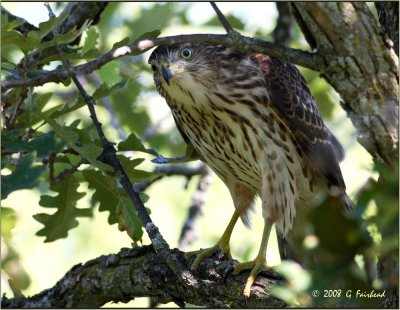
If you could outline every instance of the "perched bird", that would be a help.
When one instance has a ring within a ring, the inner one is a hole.
[[[158,92],[164,97],[172,112],[176,125],[185,141],[192,144],[202,160],[216,173],[229,189],[235,206],[235,211],[219,242],[213,247],[189,253],[197,256],[191,268],[196,269],[205,258],[218,251],[230,258],[230,236],[239,217],[249,226],[248,212],[252,209],[256,195],[260,196],[262,203],[262,214],[265,222],[259,251],[255,260],[237,264],[232,274],[237,274],[245,269],[251,269],[243,294],[249,296],[252,285],[258,273],[266,268],[266,249],[272,225],[276,224],[277,233],[284,238],[292,228],[297,209],[301,206],[310,206],[320,195],[331,195],[337,197],[345,197],[345,185],[339,165],[344,155],[341,145],[324,123],[311,92],[299,70],[291,63],[260,53],[245,54],[223,45],[188,43],[156,47],[149,59]]]

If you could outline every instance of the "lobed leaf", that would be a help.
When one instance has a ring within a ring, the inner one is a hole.
[[[135,133],[131,133],[126,140],[119,143],[117,147],[119,152],[120,151],[137,151],[152,154],[154,154],[154,152],[146,148],[143,144],[141,140],[137,137]]]
[[[36,220],[45,226],[35,234],[37,235],[46,237],[45,242],[51,242],[61,238],[67,237],[70,230],[78,225],[77,217],[92,217],[92,210],[88,208],[82,209],[76,207],[77,201],[84,197],[85,193],[77,191],[79,183],[74,175],[70,175],[54,186],[51,186],[50,189],[58,194],[57,196],[42,195],[39,203],[42,207],[54,209],[58,210],[51,215],[46,213],[40,213],[33,216]]]
[[[82,52],[83,54],[95,48],[96,47],[98,42],[97,41],[99,37],[99,32],[98,34],[97,29],[94,25],[93,27],[90,27],[86,33],[86,37],[83,45]]]

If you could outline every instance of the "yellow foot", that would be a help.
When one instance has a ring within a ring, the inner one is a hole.
[[[238,274],[244,270],[251,269],[250,275],[247,279],[245,287],[243,293],[245,297],[249,297],[251,292],[251,287],[253,284],[258,274],[263,271],[270,271],[271,267],[268,266],[264,255],[258,255],[255,260],[248,262],[240,263],[235,266],[233,272],[232,271],[233,276]]]
[[[220,243],[218,243],[212,247],[195,251],[185,253],[185,258],[189,258],[193,256],[197,256],[194,262],[191,267],[192,270],[195,271],[197,270],[201,262],[208,257],[209,257],[215,253],[215,252],[219,251],[219,258],[223,257],[221,256],[226,256],[227,258],[232,259],[232,257],[230,253],[229,245],[225,245]]]

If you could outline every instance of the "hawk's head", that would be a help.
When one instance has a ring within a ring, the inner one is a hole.
[[[230,49],[222,45],[218,45],[195,43],[186,43],[184,44],[178,44],[167,46],[160,46],[155,49],[151,55],[148,61],[153,71],[156,84],[163,87],[164,89],[178,85],[184,88],[189,88],[195,84],[200,83],[205,86],[213,81],[217,77],[221,65],[229,60],[227,56],[233,54]]]

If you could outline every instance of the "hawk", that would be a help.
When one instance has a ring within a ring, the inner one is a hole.
[[[177,127],[186,143],[191,143],[200,157],[219,177],[229,189],[236,209],[226,229],[215,246],[190,253],[197,256],[191,268],[196,269],[203,260],[217,251],[230,257],[230,236],[239,217],[249,226],[249,213],[258,194],[261,198],[264,227],[259,253],[253,261],[240,263],[234,267],[233,275],[247,269],[251,269],[244,291],[244,296],[249,296],[252,285],[258,273],[266,268],[266,249],[272,225],[276,224],[277,233],[284,238],[292,228],[297,207],[311,205],[317,196],[326,195],[345,198],[345,185],[339,165],[344,155],[343,148],[325,124],[304,77],[293,64],[261,53],[243,53],[224,45],[197,43],[187,43],[156,47],[148,60],[154,74],[154,81],[158,91],[165,99],[170,108]]]

